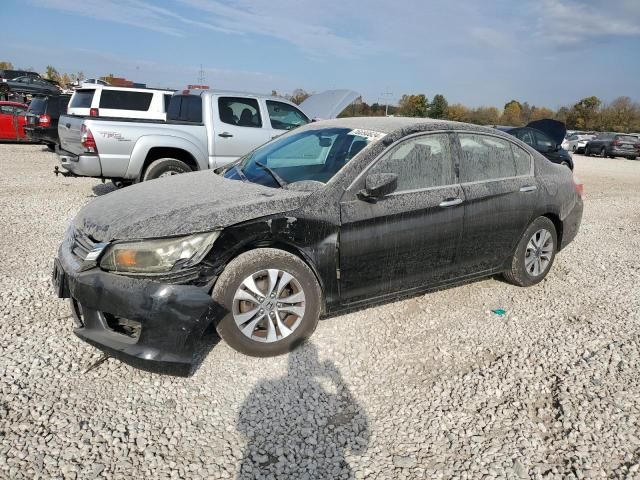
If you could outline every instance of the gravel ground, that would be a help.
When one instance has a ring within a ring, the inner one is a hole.
[[[640,477],[640,162],[576,156],[576,170],[586,185],[585,215],[579,237],[559,255],[548,279],[527,290],[491,279],[321,321],[311,343],[288,356],[259,360],[237,354],[223,343],[216,344],[193,378],[175,378],[142,372],[111,359],[87,371],[100,357],[99,352],[74,337],[67,303],[53,297],[49,279],[52,260],[68,222],[80,206],[111,188],[94,180],[56,178],[51,174],[56,158],[38,146],[0,144],[0,478],[166,478],[567,478]],[[490,313],[495,307],[507,310],[503,317]]]

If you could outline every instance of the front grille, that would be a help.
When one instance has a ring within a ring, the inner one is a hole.
[[[71,250],[74,256],[81,261],[85,260],[88,254],[94,247],[97,242],[92,239],[91,237],[76,229],[72,232],[71,245]]]

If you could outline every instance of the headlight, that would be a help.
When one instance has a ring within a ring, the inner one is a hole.
[[[139,273],[157,273],[168,272],[180,261],[183,267],[191,266],[200,262],[208,252],[220,233],[219,231],[174,238],[121,243],[114,244],[108,247],[100,262],[100,267],[108,271]]]

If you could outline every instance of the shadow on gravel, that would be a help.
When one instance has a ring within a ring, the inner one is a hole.
[[[351,394],[336,366],[331,361],[319,362],[317,351],[313,344],[305,344],[289,354],[287,374],[283,377],[259,383],[251,392],[242,406],[237,421],[238,430],[248,442],[240,468],[239,479],[271,478],[330,478],[353,479],[354,475],[344,456],[347,451],[354,455],[363,455],[367,449],[370,435],[366,416]]]
[[[94,196],[101,196],[112,192],[118,189],[112,184],[114,183],[100,183],[98,184],[93,186],[92,189]]]

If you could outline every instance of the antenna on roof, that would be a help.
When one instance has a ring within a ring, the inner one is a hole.
[[[200,69],[198,73],[198,84],[203,85],[205,84],[205,74],[202,63],[201,65],[200,63]]]

